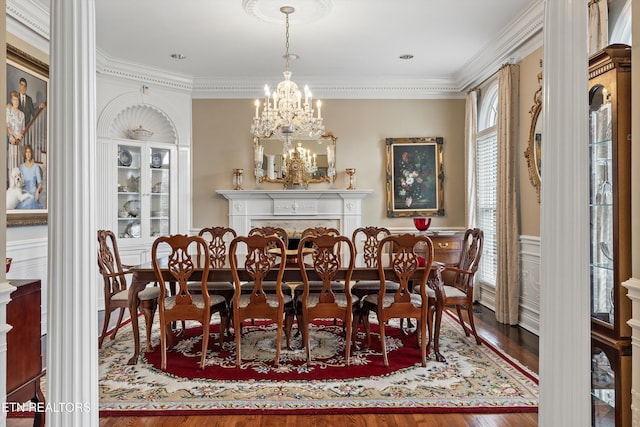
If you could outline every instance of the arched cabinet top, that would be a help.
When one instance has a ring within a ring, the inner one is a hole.
[[[97,132],[99,137],[124,139],[130,138],[129,131],[141,127],[153,132],[151,139],[156,142],[177,143],[177,132],[174,123],[166,113],[154,105],[140,102],[139,95],[135,101],[132,99],[127,99],[128,93],[115,99],[106,106],[99,118]]]

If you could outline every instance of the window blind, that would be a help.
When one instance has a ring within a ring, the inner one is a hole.
[[[483,135],[477,139],[476,150],[477,206],[477,226],[484,232],[484,241],[483,250],[478,271],[478,277],[481,282],[495,287],[497,270],[496,231],[497,185],[497,134],[494,129],[492,132]]]

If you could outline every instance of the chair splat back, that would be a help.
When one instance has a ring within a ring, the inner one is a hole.
[[[368,267],[377,267],[377,257],[378,247],[382,238],[391,235],[390,231],[387,228],[372,226],[371,226],[357,228],[353,233],[352,238],[353,245],[357,248],[361,246],[362,250],[361,251],[365,265]],[[359,239],[363,239],[362,244],[360,244]]]
[[[228,245],[233,238],[237,237],[237,233],[232,228],[220,226],[215,226],[213,227],[207,227],[200,230],[198,235],[204,238],[208,243],[210,264],[214,268],[222,268],[226,263]],[[199,252],[198,255],[202,255]]]

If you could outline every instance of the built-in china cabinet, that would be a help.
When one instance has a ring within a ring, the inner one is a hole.
[[[631,121],[631,49],[625,45],[611,45],[590,58],[589,71],[589,109],[590,231],[590,274],[592,341],[592,425],[599,427],[607,426],[626,427],[631,426],[631,331],[627,322],[631,316],[631,303],[622,284],[631,276]]]
[[[104,125],[104,135],[98,137],[97,164],[97,175],[100,179],[98,199],[97,228],[111,229],[116,235],[123,263],[133,265],[149,261],[152,242],[156,237],[180,232],[178,219],[179,187],[179,169],[184,160],[180,161],[180,152],[172,122],[155,107],[148,105],[134,105],[113,113],[113,119]]]

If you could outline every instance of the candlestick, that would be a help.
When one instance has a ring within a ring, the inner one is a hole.
[[[321,108],[322,104],[320,100],[317,101],[318,115],[318,119],[319,119],[323,118],[321,116]]]
[[[233,169],[233,190],[243,190],[242,186],[243,176],[243,169],[241,168],[235,168],[237,169]]]
[[[260,102],[257,98],[255,101],[255,118],[258,119],[259,115],[259,110]]]
[[[347,190],[355,190],[355,184],[354,186],[355,179],[355,175],[356,169],[354,168],[347,168],[346,171],[348,178],[348,185]]]

